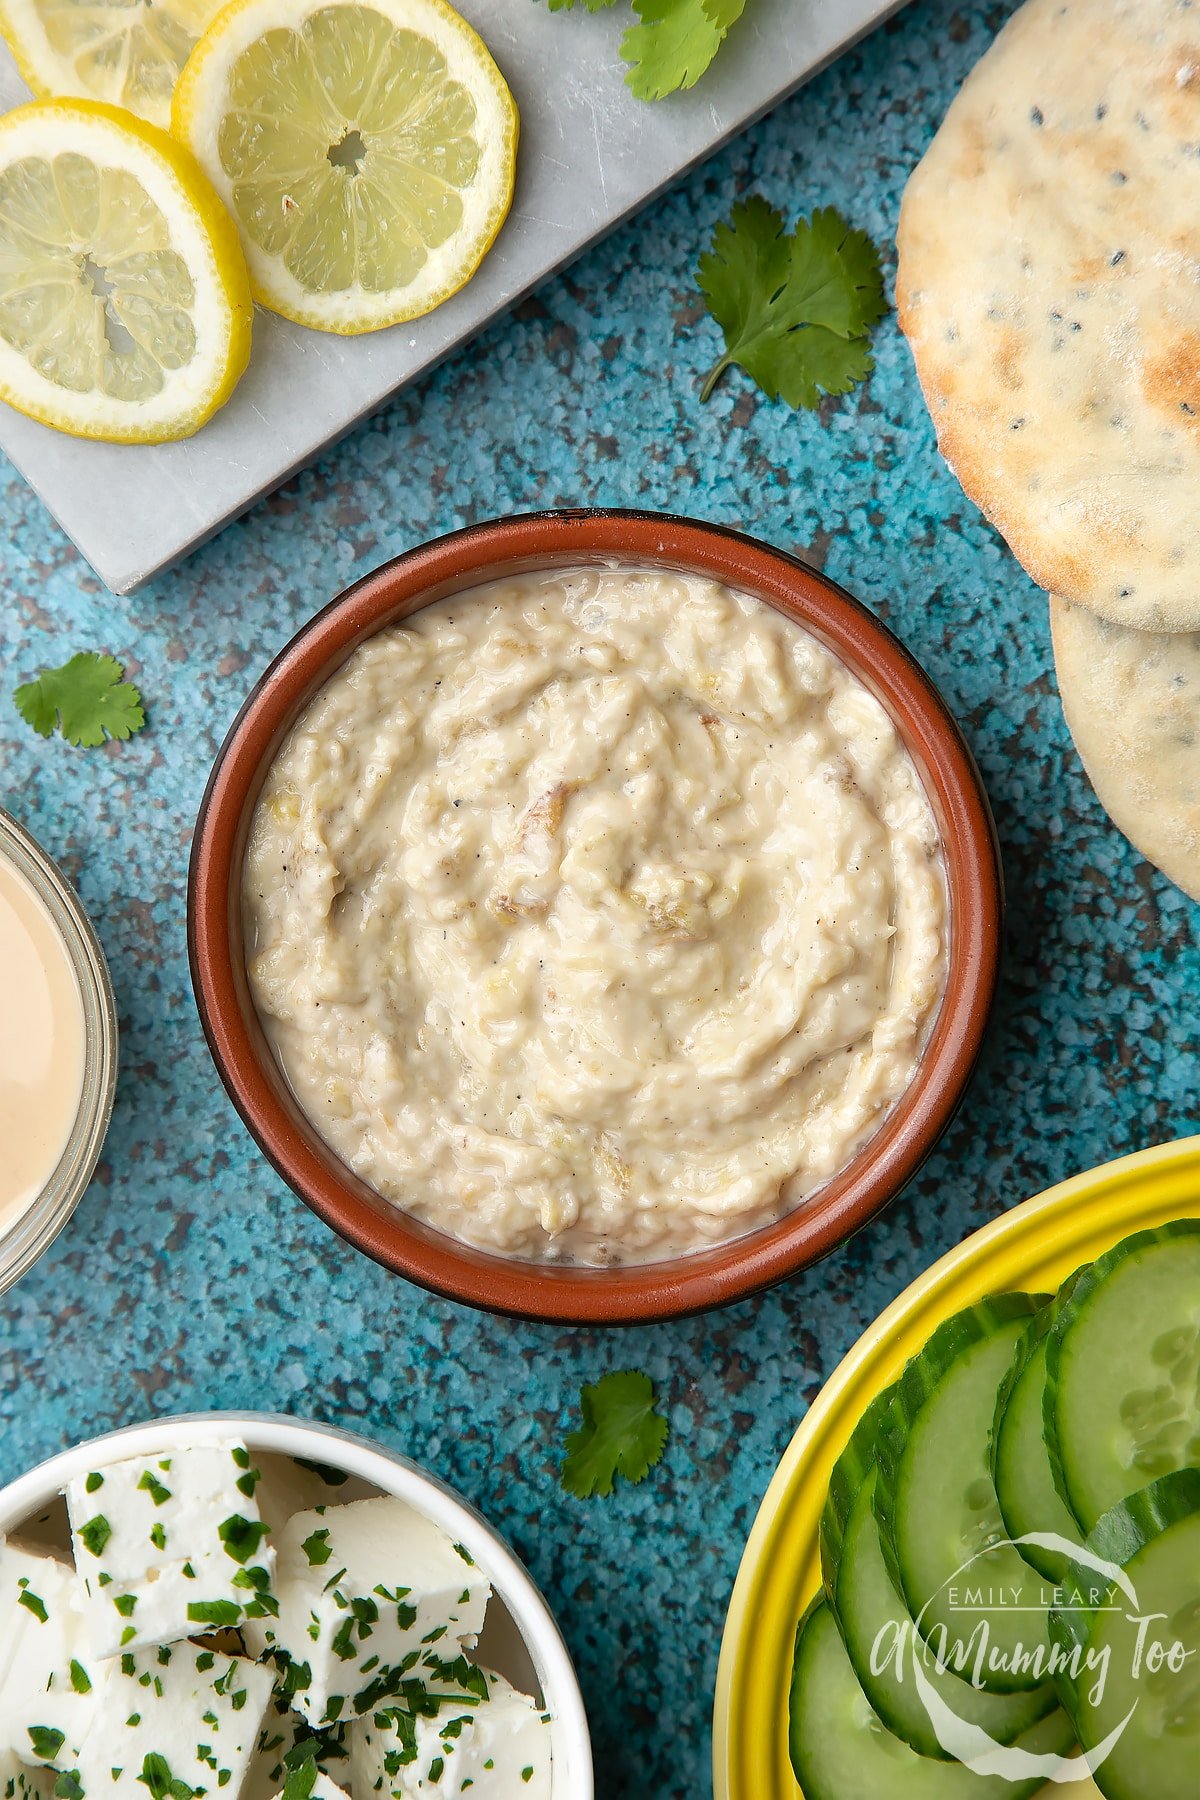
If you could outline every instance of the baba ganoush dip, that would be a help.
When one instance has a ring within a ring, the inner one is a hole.
[[[798,1205],[844,1168],[911,1082],[945,985],[948,900],[938,831],[918,773],[884,708],[834,655],[772,608],[707,580],[656,570],[592,569],[509,578],[435,604],[363,644],[308,704],[269,772],[253,820],[243,887],[251,991],[282,1068],[308,1118],[341,1158],[390,1202],[466,1242],[513,1257],[604,1264],[667,1259],[752,1230]]]

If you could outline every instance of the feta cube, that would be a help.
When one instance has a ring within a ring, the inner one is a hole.
[[[350,1800],[349,1794],[319,1770],[309,1786],[307,1776],[293,1777],[290,1785],[279,1792],[276,1800]]]
[[[268,1524],[270,1540],[274,1542],[291,1516],[297,1512],[312,1510],[321,1505],[343,1504],[367,1497],[372,1491],[361,1478],[347,1475],[331,1466],[312,1461],[301,1461],[281,1453],[256,1453],[255,1464],[261,1477],[255,1491],[261,1518]]]
[[[233,1657],[187,1641],[150,1650],[127,1651],[113,1664],[103,1706],[84,1739],[77,1767],[85,1800],[125,1800],[148,1789],[150,1794],[175,1794],[178,1782],[193,1794],[237,1796],[251,1762],[271,1695],[271,1672],[239,1657]]]
[[[0,1800],[53,1800],[55,1785],[57,1778],[52,1770],[44,1768],[32,1768],[26,1765],[10,1750],[0,1749]]]
[[[396,1499],[373,1498],[293,1515],[277,1539],[276,1615],[246,1620],[246,1647],[277,1662],[293,1706],[314,1726],[356,1718],[388,1696],[428,1658],[452,1661],[479,1635],[491,1589],[466,1552],[454,1544],[440,1528]]]
[[[417,1800],[421,1796],[436,1796],[441,1800],[474,1787],[489,1800],[551,1800],[551,1745],[549,1715],[540,1712],[534,1700],[514,1690],[501,1675],[483,1670],[489,1699],[444,1704],[433,1714],[414,1714],[399,1706],[389,1706],[358,1721],[351,1729],[351,1789],[357,1800]]]
[[[63,1558],[0,1538],[0,1749],[10,1750],[27,1765],[56,1762],[75,1755],[94,1714],[107,1670],[93,1655],[86,1635],[81,1592],[74,1570]]]
[[[270,1609],[274,1558],[254,1495],[258,1477],[245,1444],[232,1440],[109,1464],[74,1480],[66,1490],[77,1565],[85,1589],[88,1627],[96,1655],[109,1658],[127,1649],[158,1646],[216,1626],[239,1624],[247,1615]]]
[[[272,1800],[279,1792],[296,1760],[294,1753],[300,1746],[312,1746],[314,1758],[320,1771],[329,1770],[336,1779],[348,1774],[349,1750],[342,1727],[316,1734],[303,1718],[292,1710],[286,1698],[275,1695],[270,1703],[260,1732],[255,1754],[239,1800]]]

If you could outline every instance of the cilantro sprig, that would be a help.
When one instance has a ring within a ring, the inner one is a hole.
[[[12,698],[21,717],[42,737],[51,737],[57,726],[71,745],[95,747],[109,738],[126,740],[145,725],[145,715],[138,687],[123,680],[124,669],[112,656],[82,651],[57,668],[42,671],[35,679],[17,687]]]
[[[638,99],[657,100],[694,86],[710,67],[730,30],[744,12],[746,0],[632,0],[632,9],[637,21],[626,29],[621,44],[621,56],[629,66],[626,77],[628,86]],[[616,0],[546,0],[551,12],[573,9],[577,5],[594,14],[610,8]]]
[[[633,1484],[641,1481],[662,1456],[669,1434],[669,1421],[655,1410],[655,1392],[649,1376],[633,1370],[607,1374],[598,1383],[584,1386],[580,1397],[583,1424],[567,1437],[560,1477],[562,1486],[575,1497],[610,1496],[617,1473]]]
[[[726,348],[705,380],[700,399],[707,400],[728,367],[739,365],[771,399],[782,397],[792,407],[816,408],[822,394],[842,395],[867,377],[874,366],[867,335],[887,311],[878,251],[866,233],[852,228],[835,208],[820,208],[788,234],[781,214],[756,195],[734,207],[730,222],[717,225],[711,249],[700,259],[696,278],[724,335]]]

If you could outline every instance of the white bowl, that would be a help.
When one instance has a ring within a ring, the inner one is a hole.
[[[570,1656],[549,1607],[522,1564],[493,1527],[447,1486],[406,1459],[341,1430],[264,1413],[214,1412],[175,1416],[117,1430],[49,1459],[0,1491],[0,1535],[17,1534],[45,1542],[67,1542],[67,1521],[61,1492],[71,1479],[96,1467],[98,1447],[106,1460],[175,1451],[217,1437],[237,1436],[260,1455],[272,1453],[330,1465],[354,1479],[346,1499],[377,1492],[400,1498],[467,1548],[495,1592],[480,1644],[486,1661],[527,1692],[533,1675],[551,1719],[553,1800],[592,1800],[594,1789],[592,1757],[585,1708]]]

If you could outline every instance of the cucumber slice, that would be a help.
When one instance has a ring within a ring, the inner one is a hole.
[[[903,1371],[880,1430],[875,1505],[884,1554],[920,1633],[936,1647],[941,1663],[967,1673],[974,1684],[1002,1693],[1034,1688],[1045,1679],[1047,1650],[1043,1585],[1007,1540],[990,1469],[990,1438],[999,1386],[1028,1322],[1044,1301],[1022,1294],[1004,1294],[982,1302],[947,1319]]]
[[[1200,1788],[1200,1470],[1175,1472],[1120,1502],[1090,1532],[1085,1550],[1123,1569],[1131,1592],[1111,1586],[1089,1566],[1073,1564],[1067,1579],[1068,1597],[1087,1594],[1090,1602],[1053,1609],[1050,1618],[1051,1641],[1074,1665],[1059,1674],[1060,1688],[1084,1749],[1093,1754],[1129,1718],[1114,1745],[1093,1768],[1093,1780],[1108,1800],[1195,1800]],[[1173,1670],[1159,1655],[1171,1646],[1179,1661]],[[1099,1669],[1105,1669],[1102,1688],[1096,1683]]]
[[[1110,1508],[1145,1485],[1180,1468],[1200,1466],[1200,1219],[1187,1219],[1132,1235],[1082,1271],[1048,1339],[1045,1402],[1046,1439],[1059,1491],[1084,1529],[1090,1531]]]
[[[895,1390],[889,1388],[867,1410],[834,1468],[821,1524],[822,1568],[830,1606],[863,1693],[884,1725],[921,1755],[949,1760],[913,1677],[912,1660],[919,1655],[925,1677],[954,1716],[983,1730],[998,1744],[1009,1744],[1057,1706],[1053,1686],[1048,1681],[1028,1693],[1004,1695],[979,1690],[950,1670],[939,1670],[934,1655],[914,1629],[904,1601],[889,1572],[880,1543],[874,1508],[877,1431]]]
[[[1005,1530],[1012,1539],[1052,1535],[1077,1548],[1084,1536],[1057,1488],[1043,1432],[1047,1339],[1078,1279],[1073,1275],[1049,1306],[1043,1308],[1030,1320],[999,1390],[992,1436],[992,1473]],[[1052,1546],[1025,1541],[1018,1546],[1023,1559],[1054,1584],[1062,1582],[1070,1559]]]
[[[808,1611],[798,1629],[789,1706],[789,1745],[793,1769],[806,1800],[1025,1800],[1040,1790],[1045,1774],[1020,1781],[978,1775],[961,1765],[924,1758],[886,1730],[871,1709],[856,1680],[828,1605],[819,1599]],[[1057,1709],[1021,1738],[1021,1748],[1040,1755],[1066,1755],[1074,1742],[1073,1727],[1062,1711]]]

